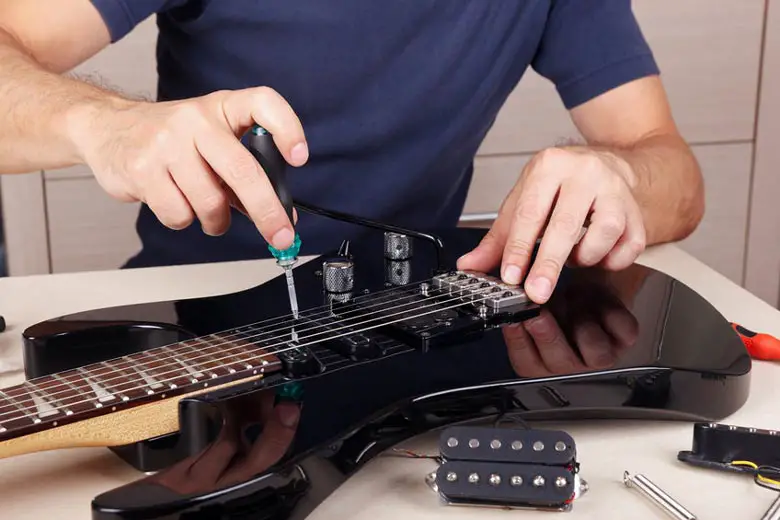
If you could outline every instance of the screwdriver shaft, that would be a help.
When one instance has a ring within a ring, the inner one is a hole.
[[[297,320],[299,316],[297,298],[293,274],[291,265],[284,268],[286,277],[289,297],[290,303],[291,311],[295,319]]]

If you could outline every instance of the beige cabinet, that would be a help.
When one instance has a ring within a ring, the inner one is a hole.
[[[705,174],[707,193],[707,212],[700,228],[682,246],[718,271],[776,306],[780,287],[780,234],[770,235],[780,222],[777,206],[768,202],[780,197],[780,182],[772,181],[771,167],[780,160],[772,139],[760,132],[780,128],[780,94],[775,102],[760,81],[773,81],[774,92],[780,92],[780,17],[777,5],[759,0],[720,0],[715,10],[708,0],[633,0],[634,9],[661,68],[678,126],[691,144]],[[118,203],[104,194],[84,167],[64,171],[36,173],[1,181],[11,274],[72,271],[116,268],[140,247],[133,225],[138,205]],[[474,179],[463,216],[465,222],[491,218],[532,152],[578,135],[550,82],[529,71],[503,109],[478,154]],[[154,51],[155,25],[151,19],[118,44],[79,68],[82,72],[97,74],[126,91],[153,97],[155,89]]]

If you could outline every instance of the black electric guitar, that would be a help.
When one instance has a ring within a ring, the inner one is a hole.
[[[406,438],[453,424],[514,418],[526,420],[608,418],[668,419],[717,421],[737,411],[748,398],[751,363],[748,353],[724,317],[690,288],[659,272],[637,265],[616,274],[593,269],[566,269],[550,301],[539,308],[522,291],[486,274],[454,272],[455,260],[479,244],[482,229],[447,229],[428,234],[362,221],[371,228],[357,239],[294,269],[301,311],[296,318],[279,311],[287,306],[287,285],[283,275],[248,290],[219,296],[118,307],[78,313],[41,322],[24,331],[26,382],[0,390],[0,457],[78,446],[105,446],[141,472],[137,481],[93,498],[94,519],[301,519],[364,463]]]

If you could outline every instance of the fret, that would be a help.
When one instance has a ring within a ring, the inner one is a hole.
[[[238,337],[235,341],[250,349],[261,350],[272,354],[281,351],[296,347],[297,345],[297,334],[291,329],[289,334],[282,335],[277,331],[273,333],[256,330],[251,330],[243,332],[238,332],[239,335],[249,337]]]
[[[251,363],[255,361],[249,354],[240,351],[229,341],[216,335],[210,335],[190,340],[197,342],[200,347],[208,352],[226,368],[231,373],[252,369],[255,366]]]
[[[171,358],[163,353],[157,354],[158,350],[144,351],[132,356],[143,365],[144,372],[145,372],[171,390],[181,387],[186,387],[192,384],[190,379],[177,363]]]
[[[39,418],[43,419],[50,416],[54,416],[63,413],[67,416],[72,415],[73,411],[61,400],[62,395],[59,395],[54,391],[49,392],[44,388],[40,386],[34,381],[26,381],[21,385],[30,388],[29,394],[35,405]]]
[[[190,382],[193,384],[197,384],[200,378],[205,376],[195,367],[184,361],[181,359],[186,357],[185,353],[176,351],[167,346],[163,346],[160,350],[168,354],[168,360],[176,363],[184,369],[191,377]]]
[[[88,382],[83,380],[81,375],[72,370],[51,375],[55,378],[72,389],[78,394],[82,396],[84,401],[96,408],[102,408],[103,402],[99,400],[103,395],[97,393]]]
[[[139,398],[145,396],[146,392],[143,387],[142,380],[136,373],[122,366],[121,357],[120,360],[103,361],[99,363],[99,368],[95,371],[102,382],[115,389],[121,389],[120,398],[126,401]]]
[[[27,418],[35,424],[41,423],[41,419],[28,413],[27,407],[23,403],[12,397],[5,392],[11,390],[11,388],[8,388],[4,391],[0,389],[0,397],[2,397],[11,405],[22,414],[22,417],[18,417],[15,419]],[[9,419],[12,421],[14,418]],[[17,387],[11,387],[13,388],[19,388]]]
[[[205,349],[196,349],[195,346],[188,341],[184,341],[178,344],[181,348],[182,347],[188,350],[182,354],[186,358],[189,356],[188,362],[197,362],[197,365],[213,379],[220,377],[216,370],[225,369],[224,363],[220,362],[217,358],[212,357]]]
[[[109,390],[108,386],[100,381],[100,378],[95,369],[86,370],[82,367],[76,368],[76,370],[91,389],[92,393],[95,395],[100,406],[104,403],[112,402],[117,400],[117,396]],[[130,399],[121,394],[117,393],[120,399],[126,401]]]
[[[60,378],[52,375],[41,377],[26,382],[39,390],[43,393],[42,397],[50,403],[63,410],[66,415],[74,414],[92,409],[92,405],[89,401],[85,401],[86,396],[75,387],[69,384]]]
[[[139,364],[144,365],[140,360],[132,359],[127,356],[121,358],[123,363],[127,364],[130,370],[134,371],[145,384],[141,386],[147,386],[146,393],[149,395],[154,395],[155,390],[164,389],[165,385],[155,378],[145,370],[138,367]]]

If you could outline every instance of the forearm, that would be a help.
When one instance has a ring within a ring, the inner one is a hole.
[[[82,158],[79,146],[79,136],[85,131],[89,120],[96,117],[103,108],[122,101],[117,95],[93,85],[46,70],[32,58],[12,36],[0,29],[0,174],[11,173],[23,173],[43,169],[54,169],[81,163]]]
[[[694,232],[704,214],[704,185],[699,165],[685,141],[677,135],[664,134],[643,139],[633,146],[624,148],[607,148],[612,153],[625,161],[629,167],[633,194],[642,211],[646,230],[646,244],[650,245],[681,240]]]

